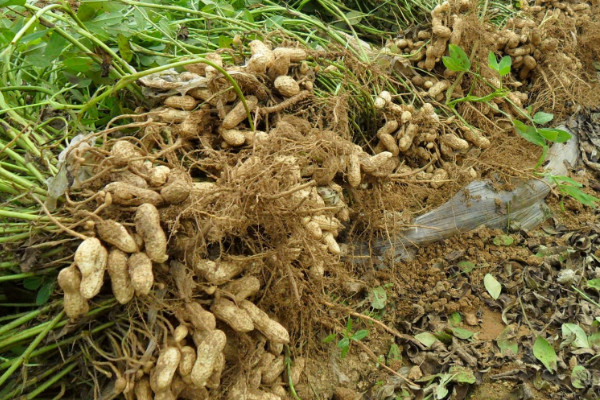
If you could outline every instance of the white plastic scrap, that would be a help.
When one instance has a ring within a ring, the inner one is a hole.
[[[86,140],[86,135],[81,134],[74,137],[66,148],[58,155],[58,173],[53,177],[48,178],[46,181],[48,188],[48,196],[46,201],[46,205],[50,211],[56,209],[56,200],[65,193],[68,188],[73,186],[77,187],[78,183],[87,179],[93,175],[92,171],[90,167],[80,167],[77,171],[77,176],[73,177],[71,176],[72,166],[66,162],[67,155],[76,148],[83,145],[93,147],[97,139],[93,138]],[[69,177],[71,177],[71,184],[69,181]]]

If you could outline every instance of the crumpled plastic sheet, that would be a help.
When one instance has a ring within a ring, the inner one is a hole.
[[[522,229],[532,229],[544,222],[550,215],[549,210],[544,201],[545,197],[550,193],[551,185],[547,180],[541,178],[528,180],[518,184],[513,191],[495,190],[489,181],[474,181],[462,189],[452,198],[438,208],[416,218],[413,222],[412,227],[389,239],[379,239],[373,243],[354,243],[352,262],[373,261],[381,267],[393,260],[402,260],[410,258],[416,246],[434,242],[484,226],[491,228],[506,228],[509,224],[517,224]],[[554,175],[567,175],[567,165],[575,165],[579,152],[577,136],[565,126],[558,127],[572,133],[572,139],[564,143],[556,143],[550,148],[546,160],[545,171]]]

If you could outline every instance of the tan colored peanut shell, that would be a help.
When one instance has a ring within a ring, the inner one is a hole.
[[[194,109],[198,103],[194,97],[187,95],[182,96],[171,96],[165,99],[164,104],[168,107],[172,107],[170,108],[185,110],[190,111]]]
[[[119,249],[114,249],[109,252],[108,259],[107,268],[111,281],[112,290],[117,301],[121,304],[126,304],[134,297],[134,290],[129,273],[127,261],[128,261],[128,255]]]
[[[466,150],[469,148],[469,144],[466,140],[462,139],[457,136],[453,134],[445,134],[440,137],[440,138],[442,142],[443,143],[449,147],[454,150]]]
[[[463,135],[467,141],[471,142],[477,147],[481,149],[486,149],[491,145],[490,140],[484,136],[479,132],[472,129],[463,129]]]
[[[160,392],[155,393],[154,398],[154,400],[177,400],[177,398],[171,390],[170,388]]]
[[[361,160],[361,166],[364,171],[368,173],[374,172],[378,169],[384,164],[391,158],[393,157],[393,154],[387,151],[385,151],[380,153]]]
[[[297,385],[300,381],[301,376],[304,371],[304,370],[306,363],[306,359],[303,357],[297,357],[293,362],[290,369],[290,377],[294,385]]]
[[[167,347],[160,352],[154,369],[150,379],[151,388],[156,393],[165,391],[170,388],[174,376],[179,364],[181,357],[180,350],[176,347]]]
[[[217,319],[227,323],[231,328],[238,332],[249,332],[254,330],[254,325],[250,317],[247,312],[237,306],[231,301],[222,297],[214,300],[211,310]]]
[[[112,200],[115,204],[127,206],[137,206],[144,203],[150,203],[156,205],[160,205],[164,202],[162,197],[159,194],[152,190],[133,186],[123,182],[111,182],[105,186],[104,190],[112,195]]]
[[[180,351],[181,353],[181,357],[178,368],[179,374],[183,377],[191,374],[191,372],[196,360],[196,351],[193,347],[189,346],[183,346]]]
[[[243,277],[236,280],[230,282],[225,285],[222,289],[234,295],[237,301],[243,300],[256,294],[260,289],[260,283],[259,279],[252,275],[248,275]]]
[[[216,319],[214,315],[210,312],[206,310],[198,303],[190,302],[191,303],[186,303],[185,307],[188,314],[189,319],[193,326],[198,330],[206,330],[210,331],[216,329]]]
[[[249,43],[250,50],[252,55],[245,68],[250,72],[252,72],[260,74],[264,74],[268,68],[272,65],[274,59],[274,55],[272,50],[268,46],[262,42],[258,40],[254,40]]]
[[[90,299],[99,293],[103,284],[104,273],[106,268],[108,253],[97,238],[90,238],[83,240],[76,251],[74,257],[74,261],[81,274],[80,294],[86,299]]]
[[[134,239],[123,225],[113,220],[104,220],[96,222],[96,228],[100,239],[109,244],[113,245],[119,249],[127,253],[133,253],[139,251],[139,249]]]
[[[161,186],[166,183],[170,172],[170,168],[166,166],[161,165],[152,168],[149,173],[149,181],[151,185],[156,187]]]
[[[135,253],[128,258],[128,268],[132,286],[135,290],[136,294],[141,295],[145,295],[149,294],[154,282],[154,278],[152,266],[152,262],[146,253]]]
[[[178,204],[184,201],[189,197],[191,190],[191,178],[187,172],[181,169],[172,169],[169,174],[166,185],[161,190],[161,195],[166,202],[170,204]]]
[[[122,182],[139,188],[148,189],[148,184],[145,179],[138,175],[128,170],[120,171],[110,174],[110,181],[115,182]]]
[[[249,301],[245,300],[239,302],[240,308],[247,312],[254,324],[254,326],[270,340],[277,343],[282,343],[284,344],[289,343],[289,333],[283,326],[276,321],[270,318],[265,312]]]
[[[285,75],[281,75],[276,78],[274,82],[275,87],[280,94],[286,97],[292,97],[300,92],[300,88],[298,83],[292,77]]]
[[[229,145],[235,147],[243,145],[246,141],[246,136],[245,132],[237,129],[223,129],[219,132],[224,141]]]
[[[221,285],[229,281],[234,278],[242,272],[244,268],[242,262],[220,260],[214,261],[202,259],[196,264],[196,268],[207,281],[215,285]]]
[[[136,383],[134,390],[135,395],[137,400],[153,400],[154,397],[153,394],[148,377],[144,377]]]
[[[389,134],[381,134],[379,137],[381,145],[382,144],[386,151],[388,151],[393,154],[391,155],[397,156],[399,153],[399,148],[393,136]]]
[[[179,110],[171,108],[163,108],[152,113],[152,115],[157,117],[159,121],[163,122],[174,123],[180,123],[185,121],[188,116],[189,116],[190,112],[188,111]]]
[[[382,134],[383,135],[389,135],[391,134],[398,129],[398,122],[395,120],[388,120],[377,132],[377,137],[380,138]]]
[[[304,49],[298,48],[278,47],[273,50],[274,56],[281,55],[286,55],[291,62],[299,62],[304,61],[307,57],[307,53]]]
[[[335,255],[339,255],[341,253],[341,249],[334,236],[331,232],[325,232],[323,236],[323,242],[327,245],[327,249],[333,254]]]
[[[78,269],[74,265],[62,269],[58,275],[58,284],[64,292],[64,309],[66,314],[69,318],[74,319],[86,314],[89,310],[89,306],[87,300],[81,295],[80,291],[81,275]]]
[[[204,387],[212,374],[216,366],[219,359],[219,355],[222,353],[226,343],[226,336],[224,332],[220,330],[214,330],[207,333],[202,342],[198,345],[197,352],[197,357],[191,372],[190,376],[193,383],[196,387]]]
[[[110,152],[113,163],[117,166],[125,166],[129,164],[133,160],[139,164],[143,161],[141,159],[142,155],[138,147],[128,141],[124,140],[117,140],[113,145]]]
[[[285,359],[283,355],[282,355],[275,358],[273,362],[262,370],[262,383],[268,385],[274,383],[277,378],[283,374],[285,367]]]
[[[135,214],[134,221],[135,221],[136,231],[143,239],[146,253],[152,261],[160,263],[164,262],[168,259],[168,255],[166,254],[167,244],[166,236],[160,224],[160,216],[158,210],[153,204],[146,203],[139,206]]]
[[[354,153],[349,156],[348,163],[347,172],[346,176],[349,184],[353,187],[358,187],[361,182],[361,173],[360,158],[358,153]]]
[[[247,115],[243,102],[239,101],[233,108],[225,117],[222,122],[222,128],[226,130],[235,128],[239,124],[245,119],[246,119]],[[252,111],[255,109],[258,104],[258,99],[254,96],[246,96],[245,99],[249,110]]]
[[[442,186],[447,182],[443,182],[448,179],[448,175],[447,171],[441,168],[435,170],[431,179],[433,181],[429,184],[435,189],[439,188]]]
[[[398,145],[401,152],[407,151],[412,145],[415,137],[418,131],[418,126],[410,122],[399,139]]]

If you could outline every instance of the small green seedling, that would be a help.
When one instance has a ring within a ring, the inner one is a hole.
[[[510,119],[517,133],[526,140],[542,148],[542,154],[536,165],[536,170],[542,165],[546,158],[550,143],[564,143],[571,139],[571,134],[564,130],[555,128],[543,127],[554,119],[553,114],[539,111],[532,116],[532,108],[523,109],[509,98],[510,91],[503,86],[501,79],[511,73],[512,61],[510,56],[505,56],[499,61],[493,52],[488,53],[488,66],[498,74],[499,82],[498,87],[480,74],[472,69],[471,61],[462,48],[450,43],[448,56],[444,56],[442,60],[447,69],[459,73],[455,82],[448,90],[446,94],[446,104],[463,124],[474,130],[455,108],[458,104],[464,102],[486,103],[490,107]],[[581,185],[567,177],[538,173],[538,175],[547,177],[551,182],[556,184],[560,193],[573,198],[586,206],[595,207],[600,199],[583,192]],[[474,78],[473,82],[478,81],[483,83],[492,89],[491,93],[484,96],[475,96],[471,94],[472,87],[466,96],[452,100],[452,92],[460,80],[463,74],[469,74]],[[513,118],[511,114],[498,108],[493,101],[496,98],[502,98],[509,103],[525,122]]]
[[[368,336],[369,331],[364,329],[363,330],[359,330],[353,333],[352,329],[353,321],[349,316],[345,331],[342,334],[342,338],[338,341],[336,346],[341,349],[341,353],[340,357],[343,359],[347,354],[349,350],[352,340],[357,342]],[[337,336],[337,333],[333,333],[323,339],[323,343],[329,343],[335,340]]]

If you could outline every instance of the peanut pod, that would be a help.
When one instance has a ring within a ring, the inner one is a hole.
[[[197,354],[196,360],[192,369],[190,377],[193,383],[196,387],[204,387],[212,374],[216,366],[219,359],[219,355],[222,353],[226,343],[226,336],[224,332],[220,330],[214,330],[209,332],[208,332],[202,341],[198,346],[196,354]]]
[[[107,264],[108,252],[97,238],[88,238],[81,243],[77,249],[74,256],[74,261],[81,273],[81,277],[80,292],[83,297],[87,299],[91,299],[100,292],[103,282],[104,274]]]
[[[58,284],[64,292],[64,309],[67,316],[72,319],[75,319],[85,314],[89,311],[89,306],[87,300],[81,295],[80,291],[81,275],[79,270],[74,266],[70,266],[62,269],[58,275]]]

